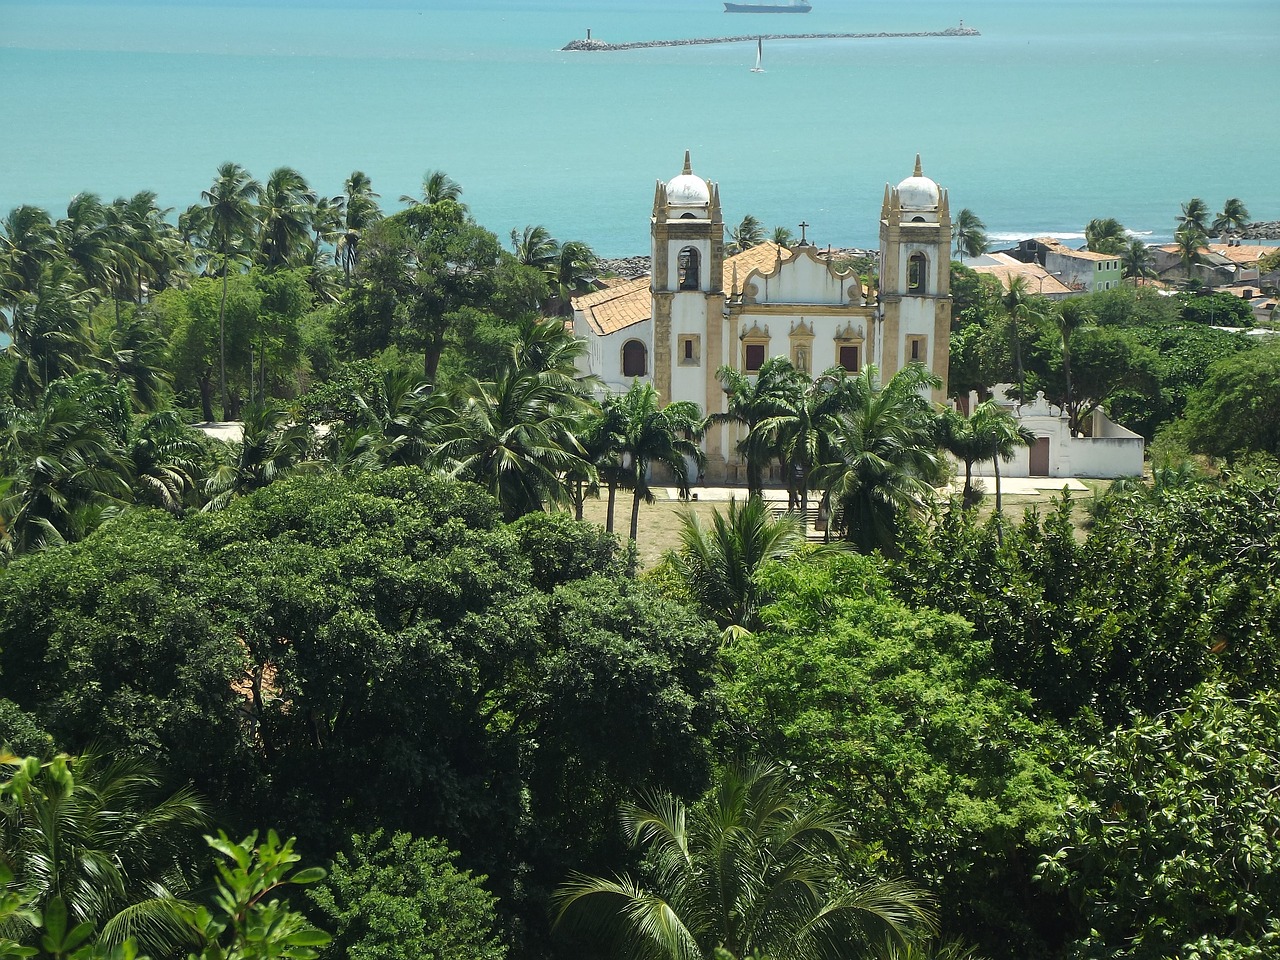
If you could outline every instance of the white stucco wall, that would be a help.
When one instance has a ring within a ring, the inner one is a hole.
[[[1077,477],[1102,479],[1141,476],[1144,468],[1144,442],[1141,436],[1109,420],[1102,411],[1096,411],[1091,422],[1093,437],[1071,437],[1067,418],[1057,408],[1045,402],[1042,395],[1036,401],[1014,411],[1020,423],[1038,437],[1047,437],[1049,441],[1048,477],[1055,478]],[[1030,477],[1031,449],[1019,449],[1012,461],[1000,465],[1001,475],[1013,477]],[[975,466],[974,473],[980,476],[994,476],[994,464],[987,462]]]

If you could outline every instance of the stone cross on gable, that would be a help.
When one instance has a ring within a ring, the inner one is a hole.
[[[806,234],[807,228],[811,225],[806,222],[802,221],[798,225],[802,232],[802,236],[799,245],[808,245]]]

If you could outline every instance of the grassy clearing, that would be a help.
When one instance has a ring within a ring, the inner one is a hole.
[[[687,511],[696,512],[706,524],[714,510],[727,510],[727,502],[702,500],[688,503],[660,498],[652,504],[641,504],[638,522],[637,543],[640,566],[644,570],[657,563],[666,551],[677,548],[680,541],[680,516]],[[1059,492],[1046,490],[1033,494],[1005,494],[1002,499],[1005,516],[1014,524],[1021,521],[1027,509],[1036,509],[1042,516],[1053,509]],[[1077,534],[1081,539],[1085,536],[1090,508],[1095,495],[1100,495],[1110,486],[1110,481],[1082,480],[1089,492],[1074,491],[1072,516]],[[625,540],[629,530],[631,505],[630,496],[620,491],[615,509],[615,532]],[[603,499],[587,501],[583,519],[604,526],[607,506]],[[978,506],[979,518],[984,521],[994,514],[995,502],[993,481],[986,480],[987,494]]]

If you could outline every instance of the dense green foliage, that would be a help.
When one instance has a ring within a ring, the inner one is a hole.
[[[1035,960],[1260,957],[1276,952],[1275,871],[1280,534],[1277,348],[1212,327],[1249,321],[1247,304],[1225,295],[1123,288],[1053,303],[1018,279],[1007,286],[955,264],[950,388],[961,397],[1004,381],[1025,401],[1042,392],[1083,432],[1098,407],[1150,438],[1236,461],[1229,472],[1173,462],[1097,496],[1083,530],[1067,504],[1017,522],[978,519],[974,485],[951,510],[937,504],[941,446],[969,465],[1008,456],[1027,440],[999,403],[938,416],[926,370],[806,373],[775,357],[753,378],[726,368],[727,413],[706,423],[693,404],[664,404],[649,383],[601,400],[563,317],[597,270],[591,250],[530,224],[507,251],[469,215],[458,184],[437,170],[389,216],[359,170],[328,198],[284,166],[261,182],[229,163],[175,224],[147,193],[109,203],[81,194],[60,218],[23,206],[0,223],[0,327],[13,341],[0,362],[0,569],[0,957],[60,960],[359,960],[427,955],[526,960],[587,954],[599,947],[551,930],[553,906],[599,921],[630,919],[632,955],[729,960],[862,954]],[[700,470],[699,435],[718,429],[746,461],[749,495],[782,477],[787,504],[864,554],[803,546],[799,518],[773,519],[757,497],[688,530],[683,548],[646,579],[612,533],[618,491],[631,498],[630,529],[664,473],[686,489]],[[1235,231],[1246,211],[1231,200],[1210,228],[1206,204],[1190,202],[1178,230],[1185,269],[1194,267],[1207,230]],[[1123,258],[1128,276],[1150,275],[1150,253],[1111,218],[1088,225],[1089,246]],[[234,415],[244,427],[235,442],[213,441],[187,424]],[[982,222],[962,210],[956,238],[965,257],[982,247]],[[246,841],[210,838],[214,862],[193,834],[207,816]],[[608,496],[606,531],[580,522],[587,497]],[[325,882],[272,827],[333,868]],[[764,233],[748,217],[736,232],[744,247]]]
[[[725,649],[730,725],[760,756],[788,756],[808,775],[807,788],[848,811],[855,835],[876,840],[884,874],[916,877],[936,892],[946,930],[974,935],[980,930],[1008,956],[1034,944],[1059,907],[1038,894],[1029,880],[1039,842],[1067,789],[1048,760],[1063,739],[1055,724],[1033,720],[1033,705],[1026,693],[995,677],[992,648],[958,617],[929,610],[912,611],[893,597],[877,562],[847,554],[772,568],[763,580],[773,602],[763,610],[764,627],[754,635],[738,638]]]
[[[887,942],[901,945],[933,931],[929,898],[920,890],[898,881],[867,881],[856,868],[857,857],[849,845],[849,824],[796,792],[787,769],[774,765],[727,766],[711,789],[697,804],[688,805],[668,793],[654,793],[645,804],[625,803],[621,812],[622,827],[631,845],[647,849],[644,882],[625,876],[609,879],[576,873],[556,893],[557,918],[606,935],[620,953],[650,960],[720,960],[785,956],[808,960],[872,955]]]
[[[494,899],[483,887],[484,877],[474,877],[454,865],[456,855],[438,840],[415,839],[405,832],[387,836],[381,830],[353,837],[350,850],[336,854],[326,879],[309,891],[310,898],[335,936],[324,955],[353,960],[501,960],[507,952],[494,933],[497,922]]]
[[[1112,734],[1073,761],[1071,772],[1081,791],[1064,807],[1058,850],[1044,860],[1040,871],[1051,884],[1063,886],[1080,907],[1083,932],[1075,950],[1083,958],[1262,958],[1272,956],[1280,942],[1280,926],[1274,907],[1280,899],[1280,868],[1276,838],[1280,828],[1280,798],[1276,790],[1276,770],[1280,749],[1280,705],[1274,690],[1240,701],[1218,684],[1197,688],[1188,701]]]
[[[589,528],[535,515],[506,528],[494,503],[473,487],[409,470],[393,470],[350,481],[327,475],[279,482],[217,514],[196,515],[180,523],[151,513],[123,517],[80,545],[16,562],[0,586],[0,671],[11,680],[16,701],[72,748],[100,738],[154,758],[250,823],[269,816],[324,848],[338,846],[351,831],[386,826],[446,837],[536,919],[537,889],[559,881],[567,857],[603,857],[619,845],[610,825],[619,800],[645,785],[684,789],[704,777],[704,735],[712,722],[709,626],[626,578],[624,561]]]
[[[1280,345],[1266,344],[1242,356],[1221,358],[1208,368],[1202,388],[1191,395],[1187,403],[1185,433],[1188,444],[1195,450],[1217,456],[1232,457],[1252,452],[1280,455]]]

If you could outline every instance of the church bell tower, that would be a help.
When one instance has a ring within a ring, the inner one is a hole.
[[[676,400],[695,401],[705,414],[722,411],[725,397],[714,372],[726,361],[723,276],[724,252],[724,224],[717,185],[693,173],[689,151],[685,151],[683,171],[669,181],[656,183],[651,224],[652,261],[651,284],[653,326],[653,381],[663,404]],[[705,439],[709,475],[716,476],[724,461],[718,430]]]
[[[913,361],[925,364],[944,384],[932,394],[936,402],[946,402],[952,304],[950,281],[951,225],[948,194],[924,174],[918,154],[913,174],[895,187],[886,184],[880,227],[880,281],[881,327],[875,359],[885,380]]]

